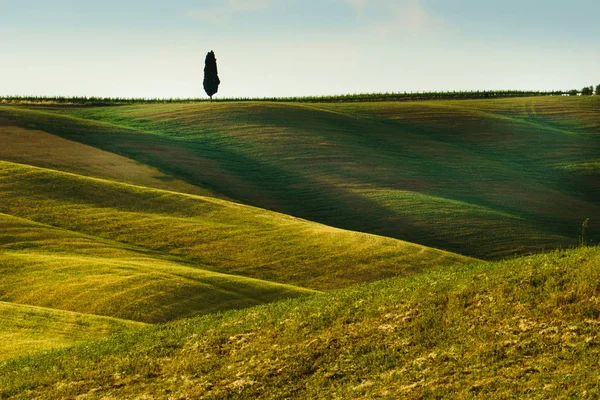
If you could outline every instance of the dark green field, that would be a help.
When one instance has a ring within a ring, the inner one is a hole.
[[[545,97],[409,102],[239,102],[102,105],[32,103],[0,106],[0,398],[376,398],[543,398],[600,396],[597,368],[600,315],[600,257],[600,97]]]

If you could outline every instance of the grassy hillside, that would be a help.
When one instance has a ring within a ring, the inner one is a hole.
[[[387,238],[342,230],[251,207],[217,199],[144,188],[18,164],[0,161],[0,212],[45,224],[141,248],[172,257],[189,265],[224,273],[295,285],[318,290],[337,288],[360,282],[370,281],[429,268],[467,262],[467,258],[446,252]]]
[[[243,399],[266,398],[516,398],[594,398],[600,395],[598,365],[600,355],[599,248],[586,248],[533,256],[509,261],[453,267],[359,286],[319,295],[153,327],[93,344],[24,359],[10,360],[0,365],[0,397],[56,399],[80,396],[121,398],[228,398]]]
[[[4,360],[33,354],[39,352],[71,346],[84,342],[99,339],[116,334],[135,331],[146,325],[141,323],[116,319],[62,311],[51,309],[0,302],[0,360]]]
[[[87,176],[100,178],[142,186],[201,195],[215,195],[209,191],[176,179],[155,169],[118,155],[40,131],[21,128],[8,121],[0,119],[0,141],[3,145],[0,149],[0,160],[9,161],[65,171]]]
[[[374,397],[501,398],[519,395],[536,398],[600,396],[597,368],[600,345],[600,247],[580,248],[497,262],[482,262],[468,256],[491,259],[578,244],[583,220],[590,218],[584,240],[595,245],[600,239],[600,98],[557,97],[398,103],[278,103],[262,102],[138,104],[105,107],[62,105],[0,105],[0,352],[0,398],[144,398],[370,398]],[[168,323],[144,328],[144,323]]]
[[[114,107],[0,107],[0,115],[22,127],[38,129],[122,155],[159,169],[164,173],[238,201],[346,229],[393,237],[482,258],[494,259],[522,253],[576,245],[582,220],[591,218],[588,234],[596,243],[600,238],[596,220],[600,212],[600,172],[597,167],[600,150],[600,100],[596,97],[569,98],[547,97],[539,98],[450,101],[319,104],[254,103],[182,104],[150,104]]]
[[[272,301],[314,293],[310,290],[237,276],[221,274],[201,269],[201,265],[191,265],[172,260],[158,253],[52,227],[5,215],[0,213],[0,301],[11,302],[154,323],[231,309],[247,307]]]

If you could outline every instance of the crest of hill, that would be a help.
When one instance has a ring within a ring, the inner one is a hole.
[[[215,399],[296,398],[475,398],[574,398],[585,392],[591,397],[599,396],[597,366],[600,355],[598,292],[600,248],[585,248],[539,255],[502,262],[453,267],[356,286],[329,293],[158,326],[93,344],[0,364],[0,397],[31,398],[73,398],[87,395],[129,398],[148,396]]]

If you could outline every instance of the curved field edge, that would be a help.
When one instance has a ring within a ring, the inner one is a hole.
[[[501,262],[451,267],[408,277],[396,278],[319,295],[153,327],[128,335],[122,335],[88,345],[0,364],[0,396],[19,398],[69,398],[86,395],[131,398],[144,396],[218,399],[290,398],[402,398],[504,398],[508,397],[547,398],[569,398],[585,393],[592,397],[600,395],[597,364],[600,356],[600,313],[598,292],[600,248],[586,248],[538,255]]]
[[[131,332],[142,328],[148,325],[142,323],[113,318],[96,316],[39,307],[0,302],[0,361],[30,355],[42,351],[47,351],[62,348],[89,341],[96,340],[119,333]]]
[[[202,269],[200,265],[190,265],[138,248],[131,248],[121,244],[44,225],[0,213],[0,300],[44,307],[153,323],[233,309],[242,308],[293,297],[314,293],[307,289],[249,278],[218,273]]]
[[[371,281],[430,268],[468,262],[472,259],[447,252],[389,238],[342,230],[276,213],[223,200],[139,187],[13,163],[0,161],[0,212],[162,254],[172,257],[189,265],[197,265],[204,269],[319,290],[338,288],[360,282]]]

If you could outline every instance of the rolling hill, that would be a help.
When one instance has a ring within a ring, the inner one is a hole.
[[[448,101],[345,103],[309,103],[262,102],[135,104],[116,106],[33,104],[0,106],[0,398],[142,397],[268,398],[461,397],[504,397],[517,392],[540,398],[578,395],[574,388],[597,394],[598,284],[599,248],[559,249],[600,241],[600,98],[557,97]],[[513,256],[549,250],[554,252],[519,258]]]
[[[155,397],[220,399],[291,398],[510,398],[521,397],[530,399],[593,397],[599,396],[597,366],[600,349],[598,294],[600,248],[587,248],[540,255],[500,262],[451,267],[344,289],[338,291],[152,327],[87,345],[0,363],[0,397],[53,399],[82,397],[133,398]]]
[[[544,97],[540,98],[450,101],[319,104],[281,103],[155,104],[112,107],[42,106],[7,106],[0,109],[0,117],[23,128],[37,129],[121,155],[159,169],[161,173],[229,199],[345,229],[392,237],[480,258],[489,259],[576,245],[582,220],[591,218],[590,235],[599,240],[594,217],[600,213],[600,179],[597,168],[600,151],[600,100],[594,97],[582,98]]]
[[[205,269],[320,290],[336,288],[436,266],[443,266],[470,261],[465,257],[393,239],[338,229],[272,212],[219,199],[189,195],[146,188],[8,162],[0,162],[0,212],[44,224],[150,250]]]
[[[223,200],[142,187],[0,160],[0,261],[2,268],[0,279],[0,301],[10,302],[154,323],[236,308],[241,308],[349,285],[422,270],[469,262],[469,258],[392,239],[342,230]]]
[[[197,265],[184,264],[144,249],[134,248],[114,242],[0,214],[0,263],[2,270],[0,277],[0,300],[9,302],[154,323],[236,308],[241,308],[315,292],[310,290],[237,276],[221,274],[202,269]]]

